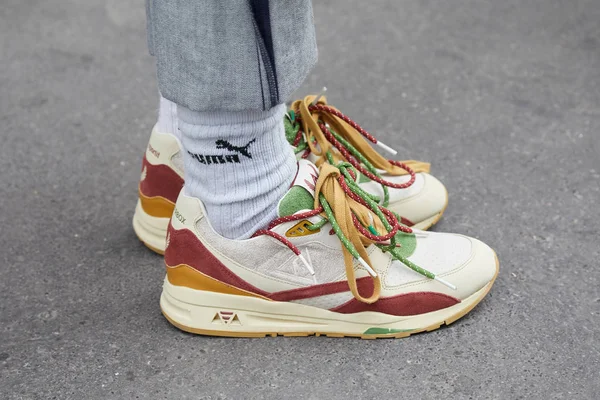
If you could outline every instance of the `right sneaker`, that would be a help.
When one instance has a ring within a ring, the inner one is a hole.
[[[395,215],[366,198],[354,181],[355,172],[347,165],[340,165],[340,169],[324,163],[318,170],[310,161],[301,160],[292,187],[278,204],[279,218],[247,240],[233,240],[222,237],[213,230],[200,200],[180,193],[168,231],[165,261],[167,270],[160,302],[162,312],[171,324],[185,331],[205,335],[244,337],[325,335],[334,337],[351,336],[364,338],[403,337],[419,332],[430,331],[451,323],[468,313],[490,290],[498,271],[498,262],[494,251],[479,240],[460,235],[412,230],[399,224]]]

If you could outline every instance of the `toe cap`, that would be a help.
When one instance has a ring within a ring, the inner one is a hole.
[[[498,261],[495,252],[487,245],[479,240],[473,238],[469,238],[472,244],[471,258],[460,267],[445,274],[439,276],[455,285],[457,288],[455,296],[459,298],[464,299],[475,293],[494,280],[498,271]]]
[[[389,202],[389,208],[416,224],[426,219],[443,212],[448,202],[448,194],[446,188],[438,179],[427,173],[421,173],[424,182],[420,191],[416,194],[410,197]]]

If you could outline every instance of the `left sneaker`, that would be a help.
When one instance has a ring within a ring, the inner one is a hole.
[[[430,174],[430,163],[412,160],[401,161],[388,160],[373,149],[372,144],[393,155],[398,153],[378,140],[354,121],[326,102],[323,96],[307,96],[302,100],[298,100],[293,103],[284,122],[287,139],[293,146],[298,158],[305,158],[320,166],[324,161],[336,166],[339,161],[349,162],[358,172],[356,181],[364,191],[370,194],[372,199],[399,215],[403,224],[416,229],[426,230],[439,221],[448,204],[448,192],[440,181]]]
[[[138,200],[133,219],[133,228],[139,239],[150,249],[160,254],[164,254],[165,248],[165,241],[168,225],[174,209],[176,200],[184,184],[183,173],[183,162],[180,142],[172,133],[159,132],[156,125],[152,131],[142,162],[142,170],[139,185]]]

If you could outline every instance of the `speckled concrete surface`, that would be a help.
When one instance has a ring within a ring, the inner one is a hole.
[[[406,156],[433,161],[434,171],[450,189],[450,206],[438,229],[478,236],[498,250],[502,271],[490,295],[469,316],[447,328],[401,340],[366,341],[319,338],[244,340],[197,337],[177,331],[162,318],[158,305],[162,275],[161,260],[136,241],[131,226],[141,156],[158,107],[153,61],[146,53],[143,1],[3,0],[0,10],[0,200],[0,311],[0,397],[11,399],[167,399],[501,398],[597,398],[600,388],[600,27],[600,3],[596,0],[458,0],[446,3],[426,0],[383,1],[329,0],[314,4],[321,60],[301,92],[329,86],[329,99]]]

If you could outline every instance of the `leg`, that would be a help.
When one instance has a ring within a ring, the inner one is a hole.
[[[174,103],[161,96],[159,118],[152,140],[160,145],[161,134],[173,132],[183,146],[182,156],[186,172],[186,193],[199,197],[204,202],[216,230],[228,237],[247,237],[275,217],[275,206],[288,187],[295,172],[295,159],[283,133],[284,99],[299,86],[317,58],[311,4],[306,0],[298,0],[287,3],[263,1],[201,2],[183,2],[167,3],[148,0],[148,41],[150,50],[157,58],[159,84],[162,93],[181,105],[181,122],[178,127]],[[250,158],[215,146],[220,142],[241,146],[248,143]],[[147,153],[147,160],[155,159],[157,151]],[[154,223],[166,227],[166,219]],[[169,167],[170,157],[164,160]]]
[[[299,87],[316,61],[317,55],[311,4],[310,0],[229,0],[225,2],[220,0],[195,1],[191,0],[167,1],[149,0],[149,34],[152,50],[157,60],[159,87],[163,96],[182,106],[194,111],[242,111],[250,109],[267,110],[289,99],[290,95]]]

